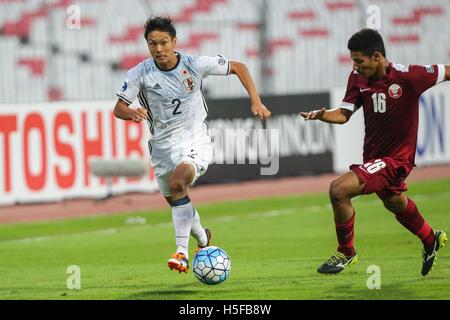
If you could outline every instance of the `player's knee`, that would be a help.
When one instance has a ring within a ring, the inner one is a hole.
[[[169,180],[169,185],[168,183],[170,193],[173,195],[174,194],[179,194],[185,192],[186,188],[186,187],[184,183],[181,179],[174,178]]]
[[[400,213],[404,211],[406,207],[406,206],[403,202],[399,201],[383,200],[384,207],[388,210],[394,213]]]
[[[342,182],[338,179],[337,179],[333,181],[332,180],[329,191],[329,196],[332,202],[339,202],[343,200],[348,198],[348,194],[347,190]]]

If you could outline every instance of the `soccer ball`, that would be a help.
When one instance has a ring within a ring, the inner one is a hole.
[[[218,247],[213,246],[209,246],[201,249],[196,254],[193,264],[193,271],[197,279],[203,283],[209,285],[215,285],[219,284],[223,282],[229,277],[231,266],[231,262],[230,258],[226,252],[222,249]]]

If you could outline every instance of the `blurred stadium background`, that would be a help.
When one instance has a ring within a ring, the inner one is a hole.
[[[125,124],[112,118],[115,94],[122,84],[126,71],[149,55],[142,30],[145,20],[151,15],[170,15],[176,23],[178,38],[177,50],[196,55],[223,55],[247,64],[266,103],[275,114],[265,128],[280,130],[280,170],[276,176],[260,176],[260,165],[211,165],[208,173],[199,183],[208,183],[346,171],[348,163],[360,161],[363,132],[361,114],[357,113],[349,124],[343,127],[334,127],[321,123],[305,124],[295,116],[298,112],[321,106],[336,106],[340,101],[352,63],[346,45],[348,38],[361,27],[370,26],[378,28],[385,39],[389,59],[401,64],[418,63],[422,64],[445,63],[450,59],[450,2],[446,0],[386,0],[370,1],[330,0],[303,1],[293,0],[130,0],[126,2],[115,0],[0,0],[0,23],[1,77],[0,96],[1,150],[0,167],[2,171],[0,204],[69,198],[80,196],[97,197],[106,192],[103,180],[92,177],[89,165],[94,157],[111,158],[148,157],[146,143],[148,132],[144,125]],[[418,149],[418,165],[450,163],[450,121],[444,105],[449,101],[448,84],[443,84],[422,99],[421,120]],[[236,77],[217,77],[204,81],[203,87],[208,100],[210,127],[218,130],[263,128],[262,124],[250,117],[245,91]],[[153,191],[157,189],[151,169],[147,179],[116,179],[114,192],[135,191]],[[248,162],[252,151],[259,152],[262,141],[249,136],[249,144],[239,157]],[[216,156],[227,147],[244,148],[231,140],[216,145]]]
[[[388,60],[403,64],[448,64],[450,60],[450,0],[126,0],[0,0],[0,217],[17,213],[18,221],[26,221],[19,213],[27,207],[22,203],[51,202],[81,197],[100,198],[109,193],[150,192],[156,197],[139,200],[142,208],[159,197],[152,169],[142,178],[115,178],[111,191],[103,178],[93,177],[89,163],[96,158],[111,159],[142,158],[148,161],[146,142],[149,134],[145,124],[124,123],[113,118],[112,110],[127,70],[149,56],[143,33],[143,24],[150,15],[170,15],[176,24],[178,40],[177,50],[194,55],[223,55],[230,59],[243,61],[247,64],[265,103],[274,115],[265,125],[251,117],[246,93],[236,77],[206,79],[203,85],[209,108],[210,127],[218,130],[235,129],[278,129],[280,133],[279,150],[279,169],[276,175],[264,176],[259,173],[268,163],[249,164],[250,154],[254,152],[261,156],[261,146],[267,140],[250,136],[246,147],[229,140],[216,147],[216,156],[225,147],[237,148],[243,152],[236,160],[244,160],[247,164],[221,165],[217,158],[199,182],[206,184],[261,179],[278,179],[295,176],[313,176],[304,181],[311,184],[318,175],[327,174],[323,192],[333,175],[347,170],[349,163],[361,162],[362,142],[364,132],[362,112],[355,114],[346,126],[332,126],[322,123],[306,123],[297,117],[298,112],[322,106],[334,107],[341,101],[352,65],[346,46],[349,37],[363,26],[376,27],[384,37]],[[450,151],[450,85],[445,83],[430,90],[421,97],[419,138],[416,157],[418,166],[436,166],[438,177],[449,177]],[[4,249],[8,252],[11,239],[42,236],[40,226],[4,230]],[[93,229],[79,222],[61,229],[68,232]],[[227,197],[215,192],[215,201],[226,201]],[[75,202],[72,207],[82,215],[84,209]],[[327,197],[321,197],[322,204],[327,205]],[[213,214],[219,215],[226,209],[221,209]],[[57,209],[63,211],[69,208],[65,206]]]
[[[450,53],[449,2],[445,0],[380,0],[376,1],[328,0],[307,1],[289,0],[274,1],[264,0],[132,0],[125,2],[117,0],[33,0],[0,0],[0,43],[2,52],[1,67],[3,71],[0,90],[0,102],[5,103],[111,99],[123,80],[126,71],[149,55],[142,32],[142,26],[149,15],[170,15],[177,24],[178,38],[178,50],[197,55],[215,55],[220,53],[230,58],[245,61],[264,96],[328,91],[331,88],[345,84],[351,64],[346,47],[347,39],[358,29],[365,26],[371,12],[366,10],[375,4],[380,10],[380,30],[385,38],[389,58],[402,64],[417,63],[425,64],[448,61]],[[228,80],[216,80],[204,85],[210,97],[221,98],[246,96],[238,81],[230,85]],[[74,21],[71,17],[80,12],[80,29],[72,29]]]

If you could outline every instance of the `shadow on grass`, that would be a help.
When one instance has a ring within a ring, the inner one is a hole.
[[[334,294],[326,295],[321,299],[334,299],[357,300],[394,300],[417,299],[417,292],[412,289],[402,287],[402,283],[392,283],[394,284],[385,285],[381,284],[381,289],[375,289],[361,288],[359,285],[356,289],[353,284],[338,285],[334,287]]]
[[[192,295],[200,292],[200,290],[192,290],[192,285],[176,285],[169,288],[165,290],[148,290],[135,293],[124,297],[124,299],[129,300],[165,300],[184,299],[188,296],[192,296]]]

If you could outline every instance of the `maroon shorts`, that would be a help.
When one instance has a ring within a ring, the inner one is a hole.
[[[400,163],[392,158],[387,157],[376,159],[371,159],[362,165],[356,164],[351,165],[350,168],[358,177],[361,182],[366,184],[363,193],[366,194],[370,194],[375,192],[381,199],[385,199],[401,193],[407,190],[407,186],[404,181],[410,172],[412,168]]]

